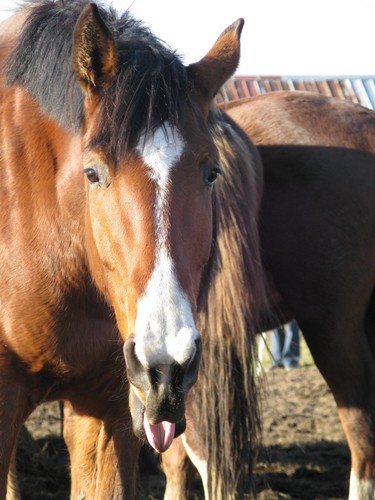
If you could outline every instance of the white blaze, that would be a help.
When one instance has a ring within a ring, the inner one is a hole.
[[[170,175],[173,168],[181,157],[184,147],[184,142],[177,130],[173,130],[167,124],[166,131],[160,128],[151,136],[146,138],[142,137],[137,148],[145,163],[150,169],[149,177],[156,183],[156,198],[154,210],[156,233],[156,251],[155,266],[148,283],[145,292],[138,302],[135,329],[136,345],[135,350],[136,354],[143,366],[166,364],[176,361],[181,364],[193,356],[196,350],[195,341],[199,335],[195,327],[193,316],[189,301],[185,293],[181,288],[176,275],[174,263],[167,248],[166,219],[166,208],[168,199]]]

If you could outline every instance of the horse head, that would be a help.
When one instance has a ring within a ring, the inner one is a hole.
[[[83,167],[86,178],[85,238],[89,264],[96,284],[112,306],[123,342],[128,379],[130,384],[130,405],[135,433],[143,438],[145,432],[151,445],[161,453],[169,447],[173,439],[185,430],[185,401],[189,390],[197,380],[202,350],[202,341],[196,326],[197,302],[202,273],[211,253],[213,227],[212,188],[220,171],[217,152],[207,124],[209,107],[218,90],[236,69],[239,59],[239,39],[244,21],[238,20],[222,34],[207,55],[195,64],[185,67],[175,54],[154,38],[150,43],[148,31],[144,31],[140,41],[136,36],[136,27],[130,27],[126,41],[116,37],[103,12],[94,4],[89,4],[83,10],[75,26],[73,45],[73,69],[85,96],[84,112]]]

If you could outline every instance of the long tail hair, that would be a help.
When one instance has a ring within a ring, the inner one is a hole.
[[[203,335],[204,346],[203,364],[194,399],[198,405],[195,412],[199,417],[199,427],[205,442],[208,470],[208,493],[210,498],[219,499],[241,498],[251,475],[255,454],[259,441],[260,421],[255,372],[256,364],[256,335],[259,331],[260,314],[267,309],[266,295],[260,254],[257,219],[262,191],[262,164],[256,149],[241,129],[221,111],[216,110],[212,112],[210,127],[220,154],[220,166],[224,177],[216,182],[214,197],[214,245],[199,301],[199,327]]]

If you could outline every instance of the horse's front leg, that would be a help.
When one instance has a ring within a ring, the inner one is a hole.
[[[187,427],[185,432],[178,438],[174,440],[170,448],[166,452],[162,454],[162,465],[166,478],[165,500],[185,500],[188,496],[188,490],[194,477],[198,472],[201,479],[205,498],[209,500],[208,467],[208,453],[201,432],[197,410],[191,399],[188,399],[187,406]]]
[[[181,437],[175,439],[169,449],[161,455],[162,459],[162,467],[166,477],[166,487],[164,496],[164,500],[186,500],[188,496],[188,491],[192,480],[196,474],[196,470],[188,456]]]
[[[33,409],[28,401],[32,401],[32,396],[26,399],[26,390],[22,383],[22,378],[20,374],[14,370],[10,359],[6,353],[0,351],[0,500],[14,500],[19,498],[19,494],[16,476],[15,464],[16,444],[19,432],[24,422]]]
[[[105,499],[112,500],[134,499],[136,494],[136,479],[138,458],[141,446],[141,442],[134,436],[129,419],[125,420],[111,418],[108,414],[103,420],[92,417],[77,415],[70,404],[66,402],[64,413],[64,437],[69,451],[71,464],[71,496],[72,500],[84,499],[97,500]]]

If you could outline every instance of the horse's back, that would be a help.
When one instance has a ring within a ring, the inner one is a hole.
[[[265,94],[252,98],[232,102],[225,106],[226,111],[247,133],[252,140],[258,145],[286,144],[293,145],[311,145],[333,147],[334,146],[375,152],[375,112],[353,103],[336,98],[328,97],[316,93],[283,91]]]

